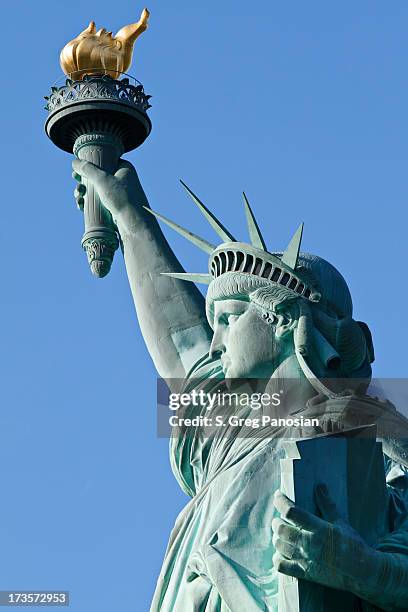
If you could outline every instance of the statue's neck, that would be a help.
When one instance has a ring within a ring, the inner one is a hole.
[[[274,379],[278,378],[280,379],[284,378],[297,379],[303,378],[303,379],[307,380],[300,366],[295,354],[292,354],[284,359],[277,367],[272,374],[271,378]]]
[[[274,371],[267,385],[267,393],[279,392],[283,390],[290,410],[304,407],[307,401],[316,395],[316,391],[307,378],[300,366],[295,354],[292,354],[283,360],[279,366]]]

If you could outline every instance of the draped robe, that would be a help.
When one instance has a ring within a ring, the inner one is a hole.
[[[227,426],[213,431],[210,435],[199,427],[192,433],[191,428],[170,439],[170,458],[173,471],[182,489],[192,498],[179,515],[172,531],[151,607],[151,612],[241,612],[278,611],[278,577],[273,565],[272,520],[277,514],[273,505],[273,495],[280,485],[280,461],[284,456],[282,429],[263,428],[256,437],[247,435],[243,428],[231,432]],[[385,468],[387,475],[389,532],[379,545],[382,550],[408,554],[408,478],[406,469],[385,458]],[[202,388],[207,393],[216,391],[223,384],[221,364],[206,355],[195,364],[185,381],[184,392]],[[363,603],[363,610],[379,610],[369,604]]]

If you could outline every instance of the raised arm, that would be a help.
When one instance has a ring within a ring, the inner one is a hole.
[[[155,218],[143,208],[148,202],[135,170],[129,162],[121,160],[118,170],[114,176],[101,170],[90,162],[73,160],[74,178],[80,182],[82,176],[93,183],[103,204],[112,214],[120,235],[127,272],[141,330],[148,349],[160,376],[164,378],[182,378],[198,358],[208,351],[210,345],[212,333],[206,319],[204,298],[194,284],[162,275],[161,272],[183,272],[182,267],[167,242]],[[76,189],[76,195],[79,206],[83,205],[84,186],[80,183]]]

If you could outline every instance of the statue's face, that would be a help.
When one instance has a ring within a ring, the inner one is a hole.
[[[268,324],[262,317],[258,308],[251,302],[237,299],[215,301],[214,332],[210,353],[214,356],[219,352],[225,378],[269,378],[277,366],[281,349],[281,344],[275,336],[273,325]]]

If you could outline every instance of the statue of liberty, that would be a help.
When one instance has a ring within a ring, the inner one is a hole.
[[[180,514],[172,531],[151,607],[153,612],[237,612],[278,611],[278,576],[290,576],[309,583],[353,594],[359,602],[356,610],[408,610],[408,502],[407,453],[403,437],[408,438],[406,422],[391,405],[357,392],[352,402],[353,390],[341,387],[340,380],[360,381],[364,391],[368,387],[374,353],[368,326],[353,319],[351,294],[341,274],[323,258],[300,251],[302,227],[298,228],[284,253],[269,252],[247,198],[244,202],[251,244],[239,242],[187,187],[188,192],[220,238],[221,245],[214,245],[151,210],[132,164],[122,160],[115,175],[104,172],[88,161],[73,161],[77,203],[82,206],[85,190],[82,177],[96,190],[104,206],[111,212],[119,233],[129,281],[142,333],[159,375],[166,380],[184,379],[183,388],[187,390],[198,380],[204,389],[217,388],[223,378],[272,381],[279,379],[296,379],[296,392],[291,400],[292,412],[321,415],[321,434],[375,422],[383,445],[387,479],[384,533],[375,546],[366,542],[356,530],[339,517],[329,486],[316,486],[315,493],[319,516],[303,509],[281,491],[282,435],[278,428],[255,436],[228,436],[228,429],[219,429],[207,437],[198,429],[194,435],[180,435],[170,439],[170,460],[176,479],[191,499]],[[161,231],[157,217],[209,254],[209,273],[185,273]],[[205,300],[195,284],[199,282],[209,285]],[[387,434],[392,426],[402,431],[400,438]]]

